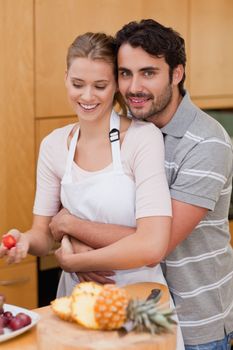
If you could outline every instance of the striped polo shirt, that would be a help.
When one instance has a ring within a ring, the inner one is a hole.
[[[173,118],[162,130],[165,143],[165,166],[172,199],[209,209],[207,214],[194,230],[166,259],[162,264],[163,270],[176,306],[184,338],[185,344],[196,345],[222,339],[228,333],[233,332],[233,251],[231,247],[228,220],[228,214],[231,192],[233,162],[231,141],[225,130],[218,122],[195,106],[186,93]]]

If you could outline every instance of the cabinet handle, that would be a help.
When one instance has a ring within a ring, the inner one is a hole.
[[[22,278],[11,280],[0,280],[0,286],[8,286],[18,284],[25,283],[30,281],[30,278],[28,277],[22,277]]]

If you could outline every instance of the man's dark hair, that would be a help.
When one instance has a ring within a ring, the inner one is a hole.
[[[174,69],[180,64],[185,68],[186,62],[185,43],[183,39],[178,32],[174,31],[172,28],[166,27],[157,22],[152,19],[144,19],[139,22],[133,21],[123,26],[123,28],[116,33],[117,52],[122,44],[130,44],[133,48],[140,47],[148,53],[148,54],[159,57],[164,57],[165,61],[169,66],[169,71],[170,81],[172,81],[172,74]],[[185,92],[184,90],[185,72],[183,78],[179,84],[179,91],[183,96]]]

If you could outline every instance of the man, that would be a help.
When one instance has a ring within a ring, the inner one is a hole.
[[[154,123],[163,132],[165,145],[165,166],[172,199],[173,219],[170,245],[163,266],[164,274],[176,306],[187,350],[198,349],[227,349],[233,336],[233,251],[231,247],[228,223],[228,212],[231,192],[232,172],[232,149],[231,142],[225,131],[217,122],[193,105],[183,86],[185,78],[185,67],[186,59],[184,41],[175,31],[152,20],[143,20],[139,23],[133,22],[126,25],[117,33],[119,88],[133,117]],[[71,233],[93,249],[108,245],[132,232],[131,228],[87,222],[71,216],[63,209],[53,220],[50,226],[55,237],[60,240],[64,233]],[[110,281],[103,276],[93,273],[80,275],[81,279],[88,280],[94,278],[101,282]]]

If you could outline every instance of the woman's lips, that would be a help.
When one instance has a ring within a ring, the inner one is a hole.
[[[99,105],[97,104],[87,104],[79,103],[80,106],[83,110],[87,111],[91,111],[95,109],[97,109],[95,108]]]

